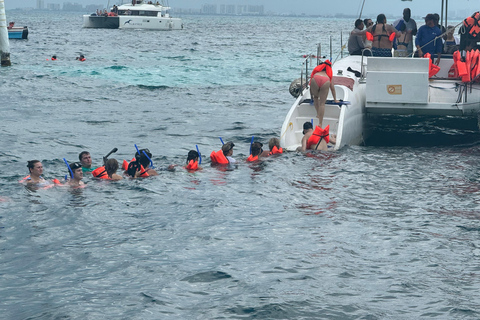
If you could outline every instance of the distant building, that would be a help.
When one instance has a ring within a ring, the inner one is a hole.
[[[84,11],[82,4],[66,2],[64,3],[63,4],[63,10],[66,11]]]
[[[202,14],[210,14],[212,15],[217,14],[217,5],[211,4],[205,4],[203,5],[201,10]]]
[[[60,10],[61,7],[60,4],[47,3],[47,10],[56,11]]]
[[[44,1],[45,0],[37,0],[36,3],[37,4],[36,9],[41,10],[43,10],[45,8]]]

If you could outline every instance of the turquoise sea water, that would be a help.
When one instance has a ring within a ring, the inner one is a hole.
[[[449,118],[440,129],[437,123],[410,127],[402,136],[388,131],[392,124],[400,130],[410,119],[378,122],[383,131],[370,146],[347,147],[337,152],[310,155],[291,153],[256,164],[245,164],[251,137],[266,144],[269,138],[279,136],[282,122],[294,99],[288,93],[289,82],[299,77],[302,55],[311,53],[319,42],[327,49],[330,34],[339,43],[337,30],[350,31],[350,21],[300,18],[184,16],[185,29],[177,32],[83,29],[79,14],[7,11],[7,18],[30,28],[29,40],[10,42],[12,67],[0,69],[1,158],[0,175],[0,317],[7,319],[458,319],[479,319],[480,198],[478,164],[478,132],[469,126],[462,132],[448,131]],[[178,164],[176,172],[161,171],[160,176],[136,181],[99,182],[87,177],[85,189],[54,188],[30,192],[16,182],[27,174],[26,161],[36,159],[42,160],[47,178],[60,178],[67,173],[62,157],[74,162],[82,150],[90,150],[95,164],[101,164],[101,157],[117,146],[116,159],[131,159],[135,151],[134,144],[152,151],[154,164],[163,170],[170,164]],[[220,139],[234,142],[238,169],[225,172],[209,166],[208,154],[221,147]],[[187,154],[197,144],[204,156],[203,171],[191,174],[181,169]],[[74,58],[83,53],[87,60],[81,64]],[[47,61],[54,53],[60,60]]]

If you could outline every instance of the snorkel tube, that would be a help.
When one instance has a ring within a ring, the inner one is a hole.
[[[113,153],[117,152],[118,150],[117,148],[113,148],[107,155],[103,157],[103,161],[104,165],[105,165],[107,161],[109,156]]]
[[[252,145],[254,141],[254,137],[253,135],[251,139],[250,150],[250,154],[252,154]]]
[[[222,143],[223,146],[224,142],[220,136],[219,138]]]
[[[72,170],[70,167],[70,166],[65,158],[63,158],[64,161],[70,173],[70,176],[72,180],[74,175]],[[68,176],[65,176],[65,180],[68,180],[67,177]]]
[[[142,152],[145,156],[150,162],[150,168],[153,169],[155,168],[155,165],[154,167],[153,162],[149,156],[147,155],[145,151],[142,151]],[[138,154],[141,155],[141,154],[136,144],[134,145],[136,149]]]
[[[201,164],[202,159],[201,154],[199,150],[198,145],[196,145],[196,149],[199,156],[199,163],[197,164]]]

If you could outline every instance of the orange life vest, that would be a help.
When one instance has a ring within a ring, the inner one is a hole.
[[[314,131],[307,141],[307,150],[308,148],[309,150],[312,145],[317,145],[323,138],[328,145],[329,139],[329,125],[326,126],[324,130],[318,126],[316,126]]]
[[[248,162],[252,162],[258,160],[258,155],[256,156],[250,155],[247,159]]]
[[[278,154],[282,154],[283,152],[283,148],[277,148],[277,146],[275,146],[271,149],[273,150],[269,153],[269,155]]]
[[[105,168],[105,166],[101,166],[92,171],[92,176],[97,178],[110,180],[111,178],[109,177]]]
[[[216,152],[214,150],[210,155],[210,156],[212,163],[217,164],[228,164],[229,162],[227,158],[225,156],[222,150],[220,150]]]
[[[480,33],[480,12],[476,11],[472,16],[465,19],[464,19],[463,23],[468,32],[474,37],[477,37]]]
[[[370,41],[373,41],[374,39],[373,34],[370,32],[366,32],[366,39]]]
[[[140,177],[148,177],[149,175],[148,173],[141,164],[140,167],[141,172]],[[125,160],[123,160],[122,168],[126,171],[128,170],[129,162],[128,162]],[[136,158],[133,158],[131,161],[131,162],[136,161]]]
[[[424,56],[424,58],[428,58],[429,60],[429,78],[433,77],[435,75],[440,71],[440,67],[432,63],[431,55],[430,53],[426,53]]]
[[[312,79],[314,75],[318,72],[325,71],[330,79],[331,80],[333,76],[333,72],[331,67],[332,65],[330,61],[329,60],[325,60],[325,61],[314,68],[311,74],[310,79]]]
[[[191,160],[190,160],[186,167],[185,168],[185,169],[195,171],[193,170],[198,170],[198,161],[194,161],[193,159]]]

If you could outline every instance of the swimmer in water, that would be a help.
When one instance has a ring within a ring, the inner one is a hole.
[[[41,176],[43,173],[43,167],[42,163],[38,160],[30,160],[32,161],[28,161],[27,166],[28,169],[30,174],[22,181],[25,183],[31,185],[38,184],[36,185],[47,184],[49,183]]]
[[[187,156],[187,161],[186,159],[187,166],[186,164],[185,169],[194,171],[195,170],[202,170],[202,168],[198,165],[199,159],[199,154],[198,152],[194,150],[190,150]]]
[[[83,151],[79,154],[79,158],[82,168],[83,172],[89,172],[93,171],[92,164],[92,159],[90,153],[87,151]]]
[[[69,166],[72,173],[73,173],[73,177],[66,183],[72,187],[76,187],[85,185],[86,184],[82,181],[83,177],[83,173],[82,166],[80,162],[74,162],[76,163],[71,163]]]
[[[315,132],[311,123],[312,122],[306,121],[303,126],[303,133],[304,135],[301,142],[303,144],[297,148],[297,151],[301,151],[303,152],[307,150],[316,150],[321,151],[328,150],[328,143],[330,142],[334,144],[336,143],[335,137],[333,134],[329,135],[327,127],[323,130],[327,131],[325,132],[322,130],[321,136],[314,133]]]
[[[105,169],[107,172],[108,177],[112,180],[119,180],[123,179],[122,176],[121,176],[116,173],[119,167],[118,161],[117,160],[112,158],[113,159],[108,159],[105,164]]]
[[[230,164],[235,164],[236,162],[236,160],[232,157],[233,153],[233,147],[235,146],[233,142],[232,143],[231,141],[224,144],[223,143],[222,150],[224,155]]]

